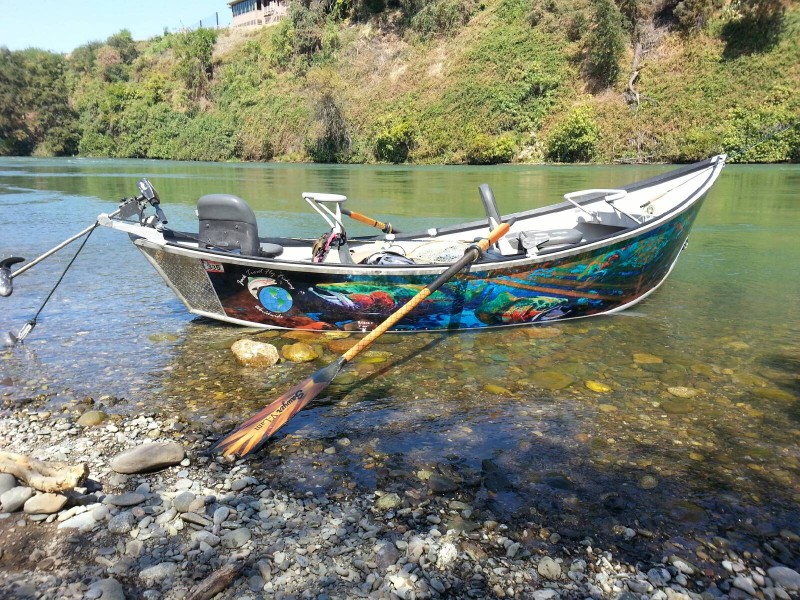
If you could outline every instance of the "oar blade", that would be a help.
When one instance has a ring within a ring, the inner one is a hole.
[[[288,390],[269,405],[255,414],[227,436],[216,443],[211,449],[221,451],[224,455],[243,457],[259,448],[279,429],[311,400],[321,393],[332,381],[346,363],[342,358],[316,372],[310,377]]]

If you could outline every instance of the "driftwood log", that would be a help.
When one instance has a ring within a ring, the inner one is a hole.
[[[243,567],[243,563],[229,563],[212,573],[188,592],[184,600],[209,600],[229,586],[236,578]]]
[[[82,483],[89,473],[88,465],[84,463],[73,465],[58,461],[41,461],[27,456],[0,450],[0,472],[12,474],[18,479],[34,489],[45,492],[62,492],[71,490]]]

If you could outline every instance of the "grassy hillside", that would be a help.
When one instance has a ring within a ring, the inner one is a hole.
[[[104,42],[78,48],[68,57],[52,57],[52,72],[69,92],[48,126],[31,127],[31,111],[0,117],[0,154],[37,153],[214,160],[279,160],[331,162],[496,163],[516,161],[690,161],[718,152],[743,150],[777,126],[800,121],[800,7],[775,3],[771,21],[747,12],[748,0],[729,6],[695,0],[691,5],[713,7],[686,17],[686,2],[645,0],[438,0],[426,3],[403,0],[386,7],[382,2],[337,1],[293,4],[290,19],[262,30],[176,33],[135,45],[125,31]],[[21,84],[33,99],[42,79],[25,75],[27,66],[40,59],[0,51],[0,110],[6,89]],[[795,130],[738,157],[748,161],[800,161],[800,131]],[[634,60],[639,76],[629,87]]]

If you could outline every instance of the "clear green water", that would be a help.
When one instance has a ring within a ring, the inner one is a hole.
[[[686,249],[666,284],[635,310],[611,317],[575,321],[548,327],[446,335],[399,335],[382,337],[374,354],[348,368],[329,392],[290,422],[263,454],[287,454],[281,468],[288,481],[301,488],[347,483],[380,488],[403,472],[413,488],[418,472],[443,463],[466,472],[499,468],[510,485],[487,493],[494,509],[529,519],[554,519],[567,528],[587,520],[612,534],[616,526],[670,529],[697,537],[738,530],[755,537],[797,525],[800,488],[800,169],[796,166],[727,166],[704,206]],[[0,256],[15,254],[31,259],[113,209],[116,201],[134,192],[137,178],[149,176],[161,196],[164,209],[175,228],[195,229],[194,202],[202,194],[220,192],[239,194],[254,206],[263,235],[319,235],[326,227],[299,197],[302,191],[344,193],[349,207],[408,229],[483,217],[477,185],[490,182],[503,213],[553,203],[567,190],[621,185],[668,169],[660,166],[510,166],[493,168],[214,164],[143,161],[1,159],[0,164]],[[122,234],[98,229],[54,297],[25,346],[0,352],[0,396],[8,405],[42,393],[54,411],[74,398],[113,396],[108,412],[159,411],[189,421],[188,431],[214,435],[229,428],[341,352],[318,341],[324,357],[312,364],[283,363],[267,374],[237,366],[228,349],[244,330],[192,318]],[[14,296],[0,299],[0,329],[16,331],[34,312],[70,257],[69,249],[17,279]],[[313,450],[346,436],[353,443],[338,453],[336,467],[322,473],[296,446]],[[279,346],[294,340],[272,334],[258,334]],[[590,391],[585,382],[602,383],[609,391]],[[372,231],[352,222],[351,235]]]

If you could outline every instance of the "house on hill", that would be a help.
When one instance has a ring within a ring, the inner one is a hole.
[[[274,23],[280,20],[286,16],[288,12],[288,2],[285,0],[234,0],[228,3],[232,11],[232,18],[231,27],[254,27],[266,25]]]

